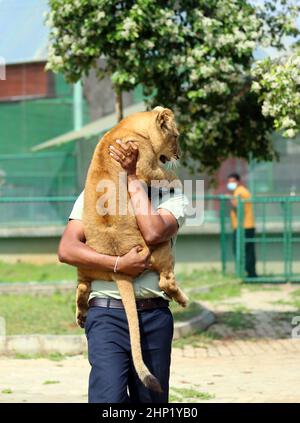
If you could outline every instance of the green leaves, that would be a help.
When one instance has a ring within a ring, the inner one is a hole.
[[[282,135],[289,138],[295,137],[300,130],[300,51],[296,52],[288,56],[284,56],[279,59],[272,61],[268,58],[258,62],[252,72],[253,78],[255,79],[252,85],[252,90],[259,94],[259,101],[262,105],[262,112],[265,117],[272,117],[274,120],[274,129],[282,131]]]
[[[118,90],[130,90],[139,84],[143,85],[144,94],[151,97],[147,100],[149,108],[159,104],[174,109],[180,126],[182,147],[185,162],[194,168],[213,172],[227,156],[233,155],[247,159],[251,153],[256,160],[268,160],[274,156],[270,134],[274,123],[276,128],[293,129],[291,121],[283,121],[280,115],[299,123],[291,107],[297,107],[297,96],[291,95],[295,85],[286,84],[286,77],[276,76],[277,83],[274,94],[270,94],[274,89],[263,75],[274,72],[272,62],[257,67],[257,75],[252,75],[253,52],[258,44],[279,45],[284,34],[295,35],[295,31],[292,27],[296,9],[293,0],[279,0],[283,5],[279,9],[275,7],[276,0],[265,0],[267,7],[262,7],[260,2],[253,8],[253,0],[181,0],[139,0],[135,1],[97,0],[49,0],[51,8],[48,19],[51,31],[51,41],[48,68],[56,72],[62,72],[67,80],[74,82],[89,71],[97,62],[100,56],[105,59],[105,67],[98,72],[99,78],[109,74]],[[288,86],[291,105],[281,102],[280,111],[274,112],[278,97],[284,98],[283,91]],[[254,77],[254,82],[250,93],[251,82]]]

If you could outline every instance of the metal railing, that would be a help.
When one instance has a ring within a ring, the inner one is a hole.
[[[300,196],[273,196],[255,197],[245,200],[237,198],[237,206],[236,210],[238,223],[236,231],[235,250],[233,246],[233,234],[229,214],[231,206],[229,200],[233,198],[226,195],[205,195],[205,225],[212,227],[212,236],[219,236],[220,260],[223,273],[235,272],[238,277],[249,283],[268,282],[272,283],[293,282],[300,282]],[[0,197],[0,228],[15,228],[61,226],[65,225],[76,197],[72,196],[56,196],[26,197]],[[244,205],[248,202],[252,203],[256,222],[256,235],[250,239],[245,235],[244,224]],[[256,250],[256,260],[258,277],[248,277],[245,270],[246,252],[246,243],[253,243]]]
[[[65,224],[72,208],[73,204],[77,197],[71,196],[55,196],[51,197],[45,196],[39,197],[0,197],[0,227],[5,228],[16,228],[48,226],[60,226]]]
[[[264,197],[255,197],[248,199],[237,199],[237,216],[238,224],[236,232],[236,245],[235,266],[237,276],[242,278],[245,282],[256,283],[262,282],[267,283],[300,282],[300,206],[300,196],[268,196]],[[254,237],[247,237],[244,227],[245,209],[245,203],[251,203],[259,213],[259,219],[257,219],[256,232]],[[257,256],[258,272],[258,276],[254,277],[246,274],[245,266],[246,256],[246,247],[247,243],[253,243]],[[276,220],[272,219],[272,211],[276,210]],[[294,247],[298,244],[298,248]]]

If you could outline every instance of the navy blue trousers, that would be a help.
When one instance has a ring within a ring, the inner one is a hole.
[[[168,403],[171,353],[171,347],[173,335],[173,317],[169,308],[160,308],[138,311],[140,325],[143,359],[150,372],[158,378],[164,393],[156,393],[146,388],[138,378],[132,363],[130,343],[127,319],[124,310],[105,307],[89,307],[85,326],[85,330],[88,342],[88,357],[91,367],[88,397],[89,403]]]

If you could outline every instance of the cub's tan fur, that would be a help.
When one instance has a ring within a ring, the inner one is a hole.
[[[177,139],[179,135],[172,110],[160,107],[156,107],[153,111],[137,113],[124,119],[111,130],[105,134],[96,147],[88,172],[84,193],[84,203],[83,222],[87,245],[100,253],[117,256],[126,254],[132,247],[139,245],[143,246],[142,255],[147,252],[148,248],[137,225],[135,216],[131,214],[118,214],[119,208],[119,191],[125,192],[130,205],[129,196],[127,189],[127,180],[120,185],[119,174],[123,170],[119,163],[115,162],[109,154],[109,145],[118,146],[115,141],[120,138],[123,142],[133,141],[138,144],[139,154],[137,165],[137,177],[150,185],[152,180],[165,180],[172,181],[176,179],[175,175],[164,168],[160,159],[163,155],[167,160],[172,160],[178,157],[179,148]],[[141,347],[139,326],[132,278],[121,273],[92,271],[78,268],[77,306],[76,317],[79,325],[83,327],[88,305],[88,298],[90,291],[90,283],[94,280],[106,280],[116,282],[123,302],[128,321],[133,361],[138,375],[143,383],[150,389],[161,391],[159,381],[149,371],[143,361]],[[157,245],[151,253],[151,262],[154,270],[158,272],[160,276],[159,287],[176,301],[184,307],[187,303],[187,298],[176,284],[174,273],[174,263],[172,255],[170,241]],[[116,203],[116,214],[105,214],[99,213],[103,191],[99,192],[99,181],[108,180],[113,182],[116,189],[105,193],[106,203],[101,205],[106,208],[111,197]]]

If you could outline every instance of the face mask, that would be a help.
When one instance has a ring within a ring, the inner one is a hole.
[[[227,185],[228,190],[233,191],[236,189],[237,185],[237,183],[235,182],[229,182]]]

